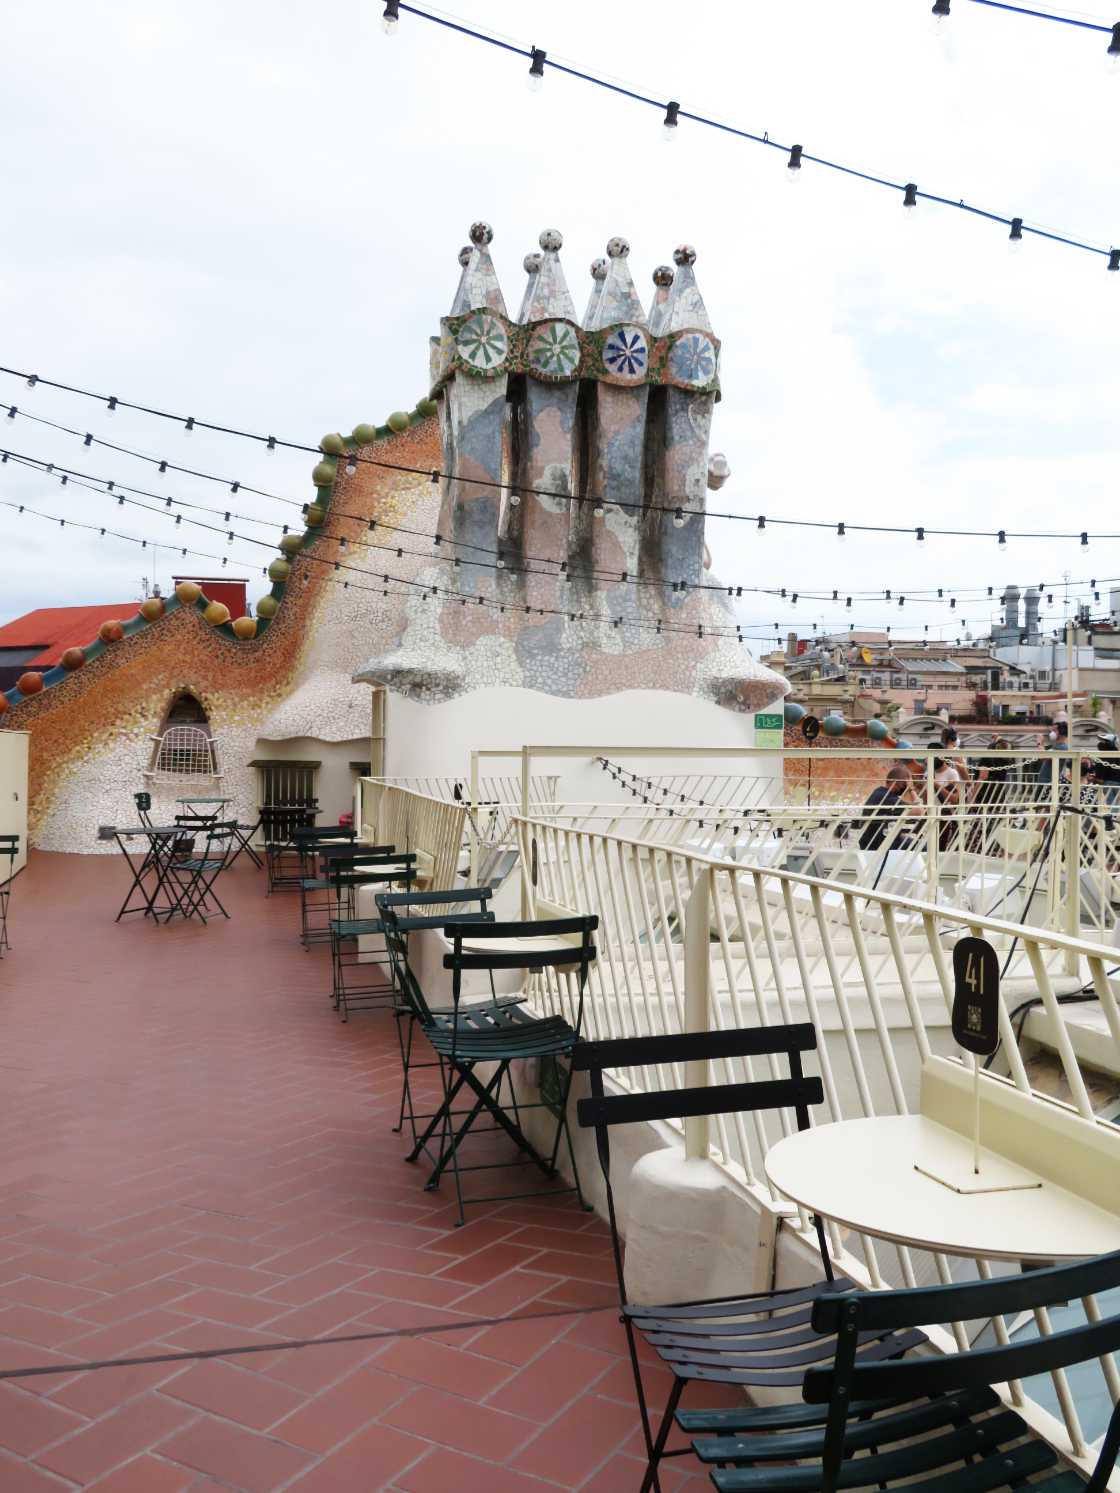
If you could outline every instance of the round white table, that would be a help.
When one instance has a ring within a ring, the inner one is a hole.
[[[972,1139],[920,1115],[857,1119],[823,1125],[785,1137],[770,1149],[764,1162],[767,1177],[776,1190],[807,1209],[856,1230],[878,1238],[954,1255],[1016,1261],[1056,1260],[1086,1257],[1120,1249],[1120,1217],[982,1148],[979,1183],[995,1190],[959,1192],[953,1184],[972,1185]],[[935,1180],[919,1166],[950,1180]]]

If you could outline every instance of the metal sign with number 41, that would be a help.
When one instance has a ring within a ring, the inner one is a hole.
[[[980,938],[966,937],[958,941],[953,949],[954,995],[951,1024],[954,1038],[961,1047],[974,1054],[986,1056],[994,1053],[999,1043],[998,1004],[1000,972],[997,952],[991,944]]]

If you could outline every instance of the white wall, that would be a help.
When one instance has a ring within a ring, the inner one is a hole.
[[[353,809],[355,775],[348,766],[352,761],[366,763],[370,758],[370,741],[368,737],[339,742],[326,742],[306,737],[298,737],[285,740],[257,740],[253,760],[320,761],[317,777],[317,795],[320,806],[319,822],[324,824],[337,822],[339,814]]]
[[[27,815],[29,734],[24,732],[0,730],[0,834],[17,834],[20,838],[20,846],[15,863],[15,871],[26,865],[27,849]],[[0,863],[0,877],[7,875],[8,863],[5,857]]]
[[[732,758],[626,757],[625,746],[749,748],[754,740],[753,716],[734,712],[708,701],[667,691],[636,690],[592,699],[563,699],[520,688],[501,687],[477,691],[430,706],[389,692],[386,702],[386,776],[451,775],[466,778],[473,749],[504,748],[518,754],[523,745],[585,745],[592,748],[616,747],[612,758],[639,773],[655,775],[680,771],[733,773],[747,768]],[[533,776],[560,773],[562,796],[571,801],[618,800],[619,790],[597,767],[585,762],[542,758],[532,764]],[[482,761],[481,776],[520,776],[519,755]],[[775,753],[774,773],[781,769]],[[757,759],[749,770],[759,772]]]

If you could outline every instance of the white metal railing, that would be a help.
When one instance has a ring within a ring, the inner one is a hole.
[[[715,859],[683,849],[523,817],[517,820],[526,907],[542,916],[564,909],[599,914],[598,957],[588,983],[583,1031],[593,1039],[810,1020],[820,1035],[818,1055],[827,1118],[834,1120],[915,1110],[921,1069],[930,1057],[957,1054],[950,1032],[952,940],[968,932],[993,942],[1001,959],[1000,1048],[994,1070],[1025,1095],[1038,1094],[1011,1015],[1021,1000],[1036,999],[1047,1014],[1061,1075],[1076,1113],[1094,1125],[1113,1127],[1093,1113],[1092,1085],[1076,1056],[1058,997],[1086,989],[1095,993],[1107,1025],[1107,1038],[1120,1054],[1120,1008],[1113,979],[1115,951],[1045,928],[1020,924],[847,883]],[[748,1114],[683,1126],[689,1154],[709,1156],[739,1179],[763,1211],[784,1208],[764,1176],[765,1152],[792,1127],[789,1116]],[[966,1263],[829,1226],[831,1246],[846,1272],[871,1287],[960,1278]],[[1016,1384],[1010,1394],[1048,1438],[1082,1462],[1089,1443],[1065,1374],[1057,1373],[1052,1385],[1060,1422]],[[574,1017],[573,993],[560,977],[541,983],[538,999]],[[627,1070],[633,1086],[682,1082],[682,1074]],[[1120,1399],[1120,1376],[1111,1360],[1100,1361],[1107,1399]],[[965,1324],[946,1324],[940,1346],[964,1346],[970,1336]],[[750,1062],[724,1063],[731,1081],[752,1078]],[[810,1248],[815,1236],[801,1211],[792,1222]],[[1017,1326],[996,1320],[990,1328],[1002,1343]],[[1039,1312],[1036,1328],[1049,1332],[1049,1317]],[[976,1273],[989,1273],[989,1262],[977,1260]]]
[[[453,887],[457,879],[467,813],[466,805],[422,794],[370,778],[360,778],[356,789],[355,821],[363,841],[372,844],[392,844],[399,852],[416,854],[417,881],[427,890],[443,890]]]

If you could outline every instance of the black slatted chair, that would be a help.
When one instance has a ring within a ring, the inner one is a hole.
[[[364,846],[352,841],[342,845],[322,845],[309,841],[303,848],[304,866],[310,873],[300,879],[300,937],[305,950],[313,943],[330,941],[330,920],[353,916],[353,887],[362,881],[362,872],[368,870],[367,881],[377,881],[376,868],[398,863],[414,872],[415,854],[397,855],[393,846]]]
[[[147,828],[152,827],[151,813],[152,799],[150,792],[141,791],[134,794],[134,801],[137,811],[140,824]]]
[[[576,1106],[580,1126],[595,1128],[599,1160],[604,1175],[617,1279],[648,1459],[641,1493],[660,1488],[659,1469],[662,1458],[686,1454],[688,1449],[665,1450],[684,1387],[691,1382],[784,1388],[800,1385],[806,1365],[831,1359],[834,1343],[811,1326],[812,1302],[823,1293],[852,1290],[852,1282],[834,1274],[822,1222],[814,1220],[826,1278],[806,1287],[657,1305],[637,1305],[628,1299],[610,1168],[609,1130],[614,1125],[768,1110],[792,1109],[799,1131],[810,1127],[809,1108],[824,1101],[820,1078],[803,1073],[802,1055],[817,1048],[815,1027],[807,1023],[581,1043],[574,1052],[573,1069],[588,1072],[591,1094]],[[603,1072],[613,1069],[776,1056],[787,1059],[788,1078],[606,1095]],[[675,1374],[673,1387],[656,1435],[652,1430],[636,1342],[639,1332]],[[728,1414],[760,1430],[784,1427],[789,1406],[729,1412],[698,1410],[677,1418],[693,1432],[725,1426]],[[864,1337],[860,1353],[876,1358],[894,1357],[925,1340],[918,1331],[894,1336],[886,1331]]]
[[[449,1167],[454,1178],[460,1226],[465,1222],[465,1208],[473,1204],[574,1191],[584,1204],[566,1113],[572,1071],[560,1061],[569,1058],[579,1039],[588,971],[597,952],[591,938],[599,919],[592,915],[542,921],[475,923],[447,920],[443,929],[452,947],[442,963],[453,973],[451,1016],[437,1019],[415,980],[412,985],[417,1017],[443,1069],[444,1100],[415,1141],[407,1160],[415,1162],[438,1135],[438,1155],[425,1187],[434,1190]],[[463,1004],[463,975],[469,972],[518,970],[531,975],[551,969],[568,980],[573,1022],[562,1015],[537,1016],[526,1006],[527,994],[506,1003]],[[566,1137],[575,1185],[465,1199],[461,1180],[465,1172],[534,1164],[552,1182],[561,1139]],[[509,1162],[462,1163],[460,1146],[485,1114],[515,1143],[518,1155]],[[510,1066],[516,1059],[549,1059],[557,1063],[557,1091],[552,1101],[521,1102],[516,1095]],[[521,1115],[529,1110],[551,1110],[556,1117],[556,1130],[549,1154],[538,1152],[521,1129]],[[392,908],[382,909],[387,939],[402,940]],[[512,1097],[509,1112],[498,1099],[504,1084]],[[471,1105],[465,1113],[454,1108],[461,1093]],[[482,1064],[489,1074],[485,1081],[476,1071]]]
[[[164,920],[168,921],[177,914],[187,919],[197,916],[204,924],[215,910],[228,920],[229,914],[216,894],[215,884],[230,859],[236,839],[236,825],[232,822],[214,822],[207,827],[201,853],[173,854],[166,868],[164,889],[169,901]]]
[[[1120,1452],[1120,1402],[1114,1406],[1089,1480],[1072,1471],[1052,1472],[1059,1459],[1051,1445],[1033,1437],[1024,1419],[1000,1399],[993,1386],[1091,1362],[1120,1349],[1120,1314],[1036,1338],[893,1363],[866,1361],[856,1347],[869,1333],[903,1333],[932,1322],[990,1320],[1097,1295],[1120,1287],[1120,1251],[1082,1262],[965,1284],[835,1295],[814,1302],[811,1325],[836,1343],[832,1365],[810,1369],[803,1378],[804,1428],[794,1435],[699,1437],[693,1445],[703,1461],[717,1465],[710,1477],[721,1493],[834,1493],[841,1489],[904,1487],[928,1493],[986,1493],[1025,1485],[1051,1493],[1104,1493]]]
[[[15,872],[14,865],[19,848],[19,836],[15,834],[1,834],[0,839],[0,955],[10,947],[7,930],[7,924],[11,887]]]
[[[413,1056],[417,1023],[448,1024],[455,1016],[454,1008],[429,1008],[408,958],[408,937],[412,932],[445,927],[450,919],[460,923],[494,922],[494,916],[488,905],[494,889],[487,886],[436,891],[384,893],[375,898],[379,912],[387,910],[391,913],[393,937],[386,932],[384,917],[366,922],[361,932],[383,934],[389,964],[402,1067],[402,1093],[395,1133],[401,1132],[407,1119],[414,1145],[418,1139],[417,1122],[430,1120],[435,1112],[417,1113],[413,1103],[411,1076],[413,1069],[443,1068],[443,1058],[418,1059]],[[497,1013],[504,1007],[524,1003],[520,995],[499,997],[492,991],[478,1006],[468,1002],[461,1007],[464,1018],[474,1021],[497,1019]]]
[[[265,845],[265,859],[268,876],[267,893],[282,890],[296,890],[304,873],[303,860],[299,846],[294,837],[297,832],[314,830],[319,806],[315,803],[303,804],[269,804],[261,807],[260,822]],[[328,827],[333,834],[344,834],[344,826]]]

